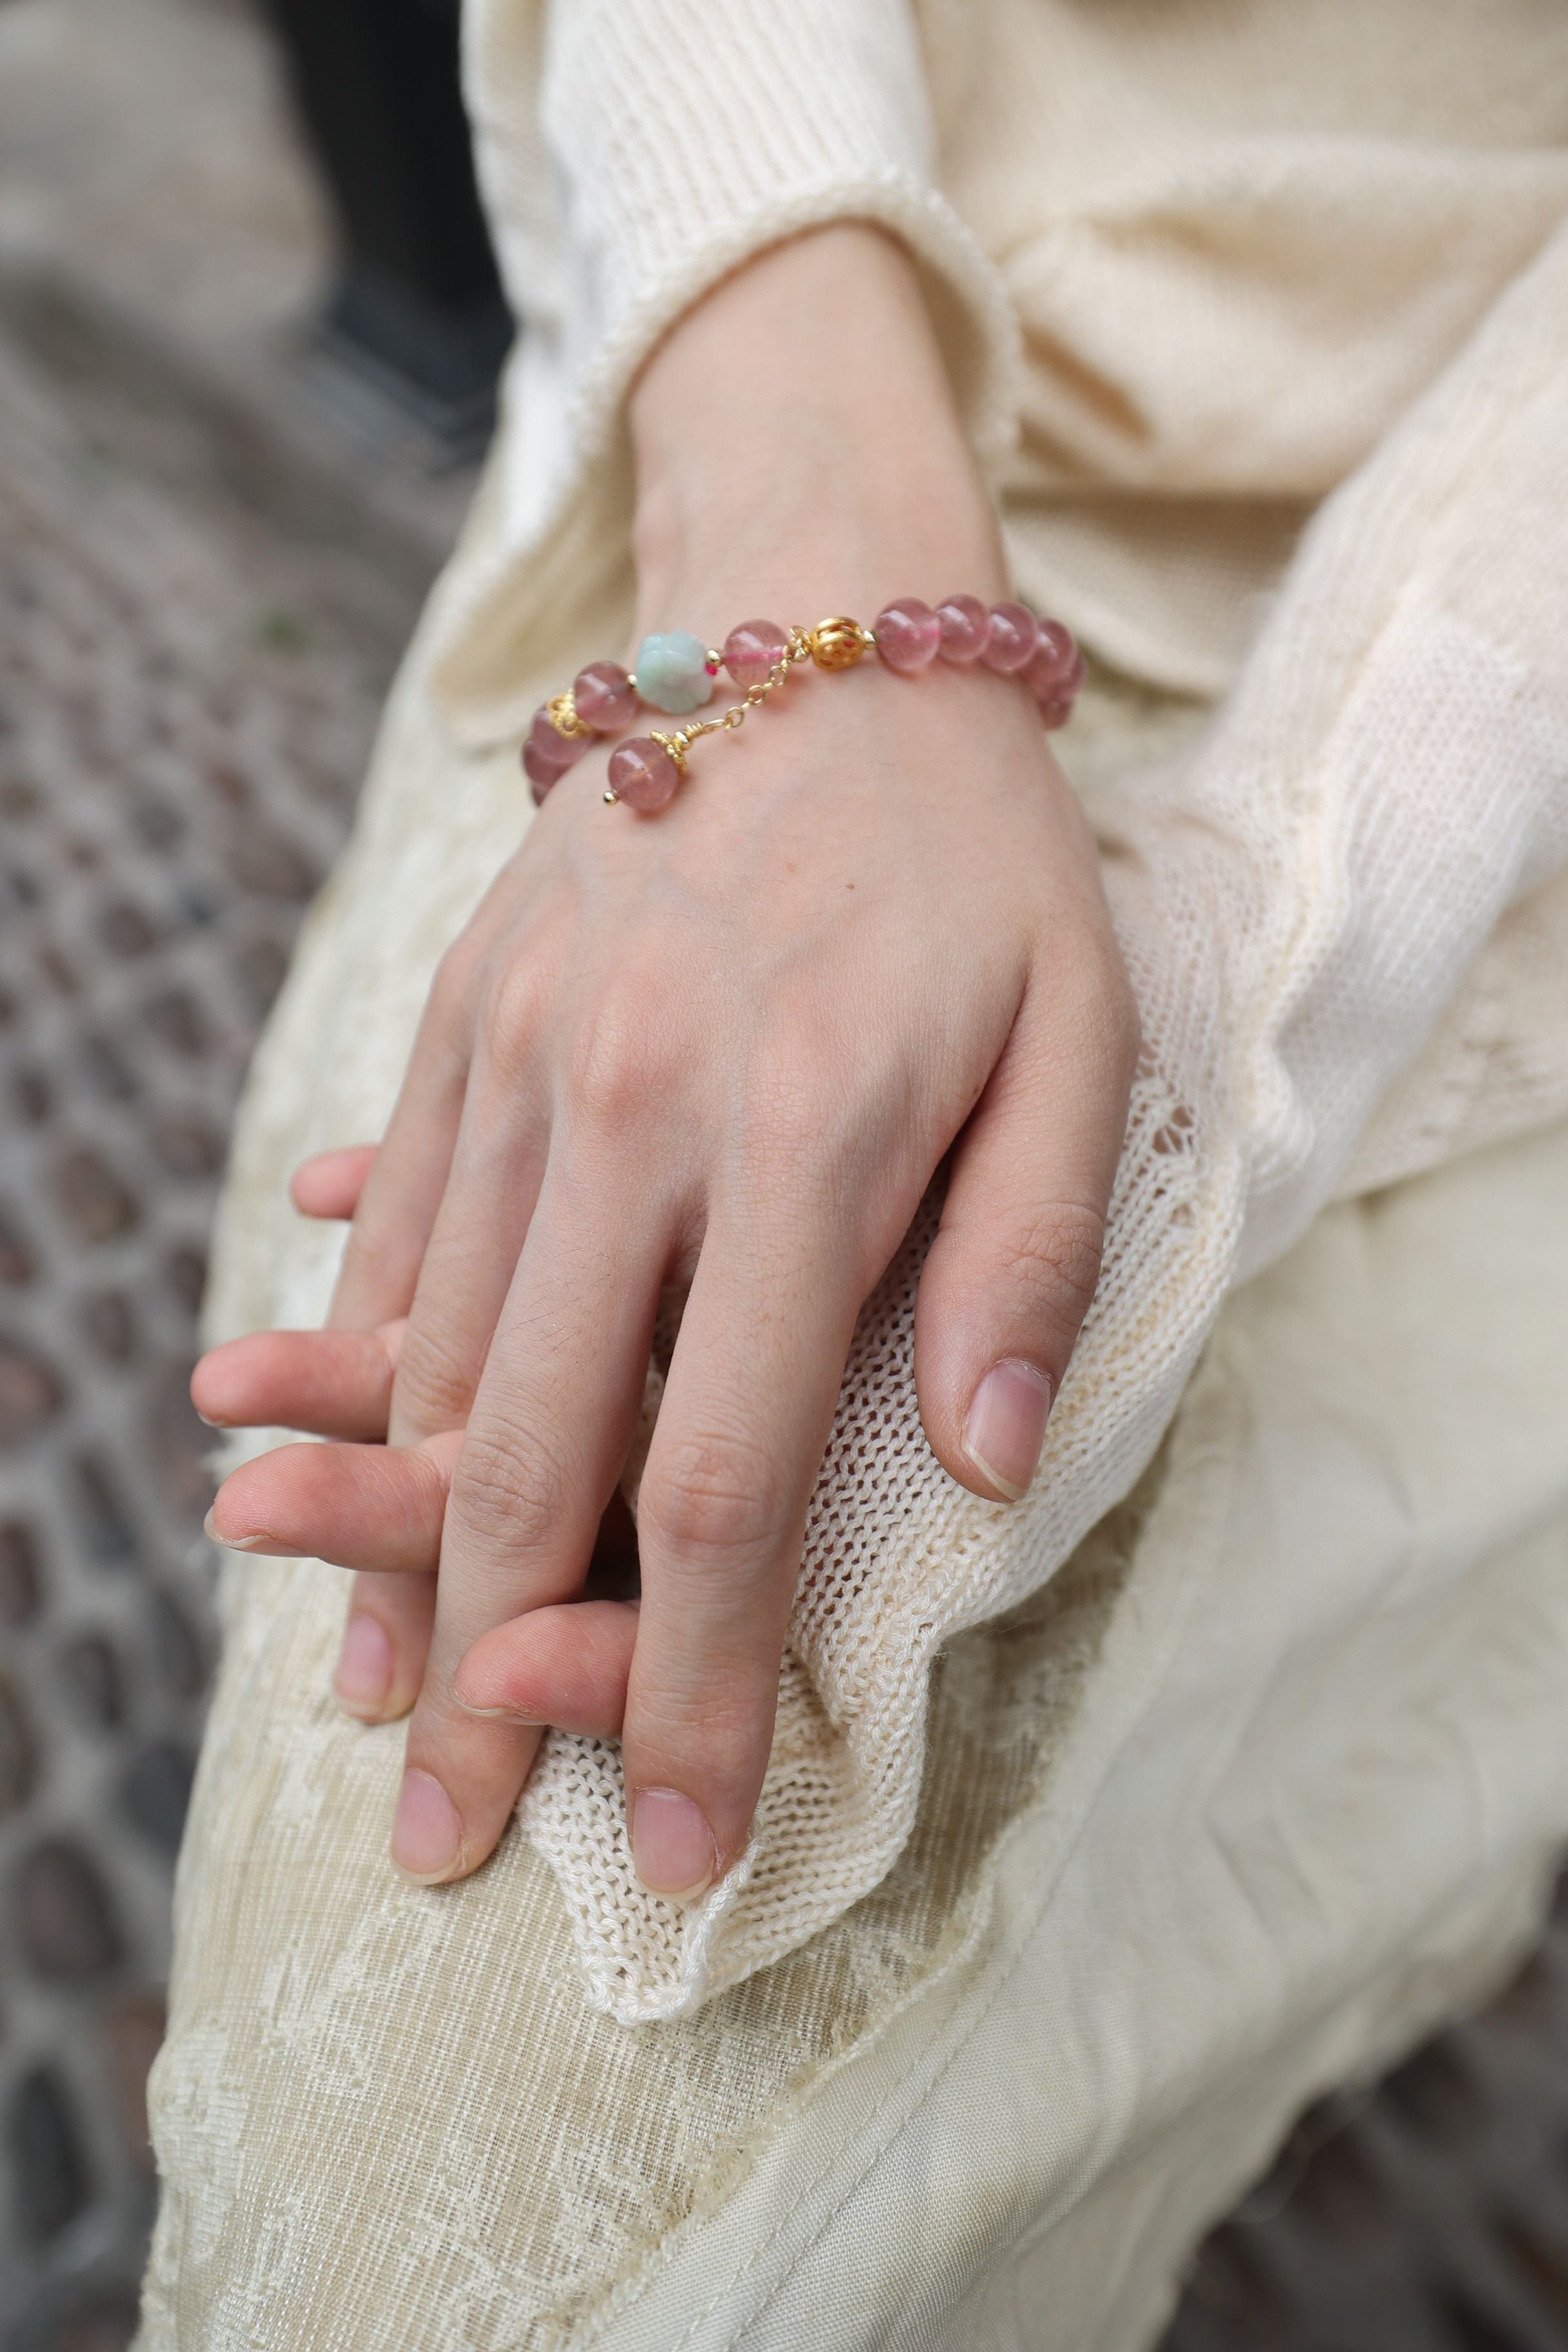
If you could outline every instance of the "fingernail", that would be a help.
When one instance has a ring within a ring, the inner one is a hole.
[[[274,1538],[260,1531],[239,1535],[223,1535],[216,1526],[214,1509],[209,1509],[204,1520],[204,1529],[209,1539],[228,1549],[246,1550],[258,1550],[274,1542]]]
[[[352,1614],[347,1623],[332,1683],[339,1699],[350,1712],[370,1716],[381,1714],[392,1685],[393,1656],[390,1637],[381,1622],[363,1612]]]
[[[391,1840],[393,1859],[408,1876],[424,1885],[441,1881],[448,1875],[460,1856],[461,1825],[458,1812],[439,1782],[431,1774],[410,1768],[402,1780]]]
[[[640,1879],[652,1891],[680,1902],[694,1902],[707,1890],[715,1876],[716,1851],[711,1831],[701,1811],[688,1798],[673,1790],[655,1789],[637,1792],[631,1826],[634,1859]]]
[[[1038,1461],[1052,1399],[1049,1378],[1036,1367],[1019,1359],[1005,1359],[994,1364],[977,1385],[961,1440],[964,1454],[991,1485],[1009,1500],[1018,1501],[1026,1491]]]
[[[504,1703],[476,1702],[467,1696],[462,1686],[462,1671],[461,1666],[454,1685],[453,1695],[458,1704],[467,1715],[479,1719],[505,1721],[527,1727],[538,1727],[542,1726],[544,1718],[531,1716],[511,1705]]]

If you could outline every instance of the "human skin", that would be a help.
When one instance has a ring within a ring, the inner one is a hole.
[[[339,1696],[367,1721],[412,1712],[392,1851],[416,1879],[456,1879],[484,1861],[508,1821],[545,1722],[621,1731],[635,1860],[650,1887],[692,1900],[742,1852],[765,1765],[805,1523],[857,1317],[947,1156],[946,1207],[918,1293],[914,1363],[923,1426],[943,1467],[973,1493],[1008,1502],[1026,1488],[1097,1273],[1137,1044],[1137,1023],[1102,898],[1094,844],[1024,688],[980,667],[900,677],[872,659],[845,675],[795,679],[736,736],[700,744],[675,802],[653,818],[603,805],[603,753],[568,771],[439,968],[393,1118],[378,1150],[328,1155],[300,1172],[299,1204],[353,1220],[327,1331],[253,1335],[211,1351],[192,1383],[198,1409],[219,1424],[282,1423],[348,1442],[279,1448],[225,1481],[211,1522],[224,1542],[356,1568]],[[633,392],[638,628],[688,626],[712,644],[742,617],[870,616],[898,593],[1008,593],[996,523],[970,459],[911,264],[879,230],[844,224],[773,249],[717,288],[667,336]],[[690,1289],[638,1498],[639,1606],[575,1600],[637,1420],[658,1292]]]

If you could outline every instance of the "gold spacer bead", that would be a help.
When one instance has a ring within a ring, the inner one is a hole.
[[[650,740],[658,743],[671,760],[682,778],[687,774],[687,754],[689,739],[679,730],[670,734],[650,730]]]
[[[854,619],[845,616],[833,616],[823,621],[807,634],[811,656],[816,667],[831,670],[844,669],[858,664],[876,643],[872,634]]]
[[[568,690],[551,698],[544,707],[552,724],[559,734],[567,739],[580,739],[591,736],[594,730],[578,718],[572,691]]]
[[[615,790],[606,788],[603,793],[602,797],[605,803],[612,806],[617,804],[620,796]]]

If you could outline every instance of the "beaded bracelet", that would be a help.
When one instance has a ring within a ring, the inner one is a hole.
[[[961,667],[979,662],[1000,674],[1016,676],[1032,692],[1047,729],[1065,723],[1086,672],[1083,657],[1068,628],[1010,600],[987,607],[978,598],[962,593],[948,597],[934,610],[917,598],[901,598],[882,610],[871,630],[845,616],[831,617],[812,629],[750,620],[732,630],[719,651],[687,632],[655,633],[643,637],[633,673],[613,661],[595,661],[535,714],[521,755],[535,803],[541,803],[562,774],[596,742],[630,726],[640,705],[688,721],[670,731],[652,731],[619,745],[611,756],[605,800],[651,813],[667,805],[686,772],[689,746],[703,736],[734,730],[806,659],[826,671],[852,667],[872,650],[896,673],[918,674],[938,656]],[[725,669],[743,698],[714,719],[690,718],[711,699],[719,669]]]

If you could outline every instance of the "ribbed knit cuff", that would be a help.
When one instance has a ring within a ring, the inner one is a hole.
[[[864,210],[903,235],[939,277],[955,277],[985,305],[990,266],[936,192],[935,134],[921,53],[906,0],[564,0],[548,16],[540,120],[557,168],[563,226],[574,278],[572,329],[587,345],[563,354],[574,376],[595,352],[644,338],[653,315],[668,311],[670,289],[697,286],[721,253],[727,263],[800,227]],[[995,406],[999,385],[983,383],[998,321],[969,316],[948,339],[948,354],[973,425],[994,436],[997,416],[976,417],[975,401]]]
[[[558,0],[541,16],[535,0],[473,0],[468,23],[468,74],[480,172],[510,289],[523,320],[488,498],[442,588],[428,627],[435,693],[458,740],[474,746],[500,740],[527,722],[514,680],[554,647],[592,575],[600,584],[631,523],[624,402],[641,363],[668,326],[731,268],[787,236],[837,220],[874,221],[900,237],[916,263],[968,436],[984,468],[997,467],[1016,435],[1021,371],[1016,318],[1000,274],[934,184],[936,139],[908,0]]]

